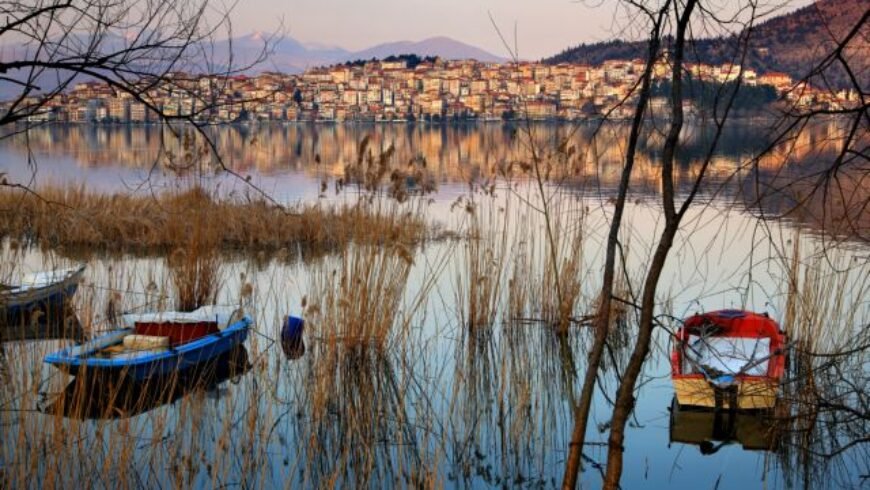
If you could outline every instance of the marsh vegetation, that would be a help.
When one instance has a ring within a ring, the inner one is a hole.
[[[359,190],[352,178],[341,182],[352,197],[285,208],[196,188],[151,196],[105,195],[83,189],[43,189],[39,197],[4,192],[2,209],[18,209],[4,225],[3,274],[9,278],[25,269],[42,269],[86,258],[89,274],[74,299],[76,317],[88,337],[111,327],[112,312],[175,308],[199,288],[197,281],[214,283],[203,301],[243,305],[256,321],[239,363],[222,360],[205,374],[133,385],[110,380],[71,378],[42,364],[44,355],[73,340],[21,337],[2,342],[2,476],[6,485],[51,487],[90,486],[374,486],[559,486],[593,334],[591,325],[599,299],[604,228],[613,209],[595,187],[548,184],[545,191],[555,242],[548,241],[539,189],[518,175],[478,181],[458,198],[449,182],[433,193],[390,198],[390,172],[363,172],[385,185]],[[855,484],[867,470],[866,420],[860,415],[867,384],[866,351],[840,355],[866,343],[868,264],[863,244],[847,240],[833,246],[823,234],[800,223],[761,221],[729,201],[715,199],[687,216],[692,226],[677,242],[675,256],[662,273],[666,287],[659,299],[661,314],[679,317],[696,310],[739,307],[770,311],[797,343],[787,381],[763,451],[755,452],[731,441],[709,456],[668,436],[685,434],[685,417],[670,418],[672,390],[667,376],[670,316],[656,332],[627,435],[625,486],[693,483],[756,484],[760,479],[775,487]],[[597,486],[602,480],[612,395],[627,365],[637,327],[633,305],[640,269],[649,255],[649,237],[662,226],[660,214],[642,193],[625,210],[622,270],[617,277],[609,329],[583,454],[582,483]],[[281,325],[287,313],[305,317],[304,355],[289,359],[280,347]]]

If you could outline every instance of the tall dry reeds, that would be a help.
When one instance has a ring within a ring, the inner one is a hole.
[[[500,319],[508,323],[538,322],[554,326],[563,331],[583,318],[583,288],[588,271],[584,266],[586,243],[589,237],[586,221],[586,209],[569,194],[549,196],[549,218],[545,220],[535,194],[522,195],[509,186],[496,192],[490,189],[458,199],[452,207],[463,213],[460,226],[464,240],[461,253],[455,262],[454,288],[459,322],[470,329],[491,325]]]
[[[549,323],[557,325],[560,331],[565,331],[574,319],[581,295],[585,233],[585,212],[582,208],[576,209],[566,208],[565,203],[560,200],[560,205],[555,207],[552,219],[556,232],[545,244],[549,255],[555,259],[546,261],[542,277],[550,280],[542,280],[542,315]]]
[[[189,210],[192,220],[184,222],[173,221],[172,228],[182,226],[179,245],[166,259],[171,280],[175,288],[176,298],[176,308],[181,311],[192,311],[202,306],[215,303],[220,286],[221,277],[221,260],[218,249],[224,229],[216,216],[209,215],[209,204],[215,201],[203,188],[196,188],[186,193],[172,197],[174,208]]]
[[[347,164],[344,169],[344,176],[336,182],[336,190],[340,191],[347,186],[355,187],[359,195],[371,199],[387,197],[401,203],[416,195],[424,195],[436,191],[435,179],[428,170],[426,160],[421,157],[414,158],[407,162],[397,162],[395,158],[395,147],[391,145],[378,151],[371,147],[371,138],[367,135],[358,144],[357,159]]]
[[[382,246],[370,245],[355,245],[340,254],[334,262],[327,259],[313,276],[307,311],[315,332],[329,342],[341,343],[347,346],[372,346],[378,349],[384,348],[395,328],[399,326],[401,305],[413,259],[409,251],[396,244],[386,244]]]
[[[420,310],[443,265],[436,265],[417,286],[417,290],[409,291],[408,282],[417,251],[400,236],[403,223],[421,218],[422,208],[409,211],[395,202],[379,199],[369,203],[361,203],[357,212],[361,214],[372,213],[389,224],[397,232],[383,237],[378,230],[369,228],[364,219],[354,223],[347,232],[352,236],[351,244],[332,256],[324,258],[311,267],[309,287],[304,308],[312,330],[323,341],[351,347],[385,349],[390,339],[403,337],[408,333],[411,320]]]
[[[507,275],[509,252],[508,245],[512,231],[510,206],[501,207],[486,196],[482,202],[476,202],[472,196],[465,203],[457,202],[466,214],[466,235],[461,252],[461,259],[456,262],[457,269],[455,283],[456,304],[461,324],[471,330],[489,327],[494,324],[501,310],[504,279]]]
[[[425,205],[411,197],[415,194],[424,194],[434,190],[434,184],[425,167],[425,161],[412,160],[405,166],[394,161],[394,150],[392,146],[378,152],[369,147],[370,140],[368,136],[360,140],[357,160],[344,168],[344,177],[336,183],[337,190],[354,185],[358,193],[357,203],[347,211],[349,218],[342,231],[350,245],[318,263],[312,275],[305,309],[314,331],[327,344],[364,350],[370,347],[382,352],[391,339],[407,334],[412,319],[421,307],[438,274],[437,270],[421,283],[416,295],[407,292],[409,275],[414,265],[416,252],[414,246],[422,236]],[[370,226],[376,222],[382,226]]]
[[[536,320],[552,325],[563,331],[582,317],[584,276],[587,272],[584,266],[584,253],[588,236],[585,210],[568,195],[558,195],[551,198],[549,225],[553,227],[553,234],[546,234],[541,215],[517,210],[516,229],[511,247],[512,261],[512,270],[508,284],[508,308],[510,321]]]
[[[47,187],[38,189],[35,194],[0,188],[0,237],[11,238],[23,243],[61,249],[67,253],[97,252],[162,254],[171,253],[189,242],[189,227],[196,219],[220,227],[216,246],[220,251],[259,252],[295,255],[297,251],[318,253],[338,249],[348,244],[354,238],[351,229],[363,225],[372,232],[365,237],[376,241],[385,236],[391,236],[404,244],[415,243],[423,238],[426,227],[423,221],[413,219],[395,220],[363,212],[354,205],[329,206],[316,204],[284,208],[258,197],[231,198],[217,197],[195,185],[191,188],[167,191],[159,194],[104,194],[81,187]]]
[[[208,246],[194,240],[188,246],[177,248],[167,259],[167,264],[171,280],[175,288],[176,298],[176,309],[180,311],[192,311],[202,306],[215,303],[220,288],[221,276],[220,268],[221,260],[217,252],[216,248]]]
[[[866,435],[870,429],[869,397],[870,377],[867,368],[867,357],[870,352],[870,320],[867,315],[866,301],[870,288],[868,262],[846,250],[829,248],[795,232],[791,238],[791,252],[782,255],[783,327],[790,341],[789,358],[782,399],[775,415],[778,422],[777,430],[784,443],[779,458],[784,467],[798,469],[787,478],[799,478],[803,486],[828,485],[840,475],[849,473],[848,468],[858,467],[866,457]]]
[[[794,233],[791,255],[783,258],[783,288],[784,296],[783,328],[792,340],[808,351],[834,353],[854,347],[851,338],[860,333],[856,329],[866,321],[863,304],[870,287],[867,273],[867,263],[841,250],[827,249],[823,245],[809,246],[803,242],[811,240]],[[809,251],[802,251],[809,247]]]

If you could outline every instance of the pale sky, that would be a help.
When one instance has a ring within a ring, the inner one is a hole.
[[[517,27],[517,41],[520,59],[536,59],[552,55],[579,43],[631,37],[632,34],[620,30],[623,23],[617,10],[618,0],[239,0],[232,17],[235,35],[244,35],[256,31],[275,32],[283,18],[283,34],[303,42],[334,45],[353,51],[367,48],[380,43],[399,41],[418,41],[435,36],[446,36],[479,47],[499,56],[509,57],[489,18],[490,12],[512,44],[515,22]],[[762,10],[772,9],[784,13],[811,2],[808,0],[761,0]],[[730,0],[707,0],[706,7],[729,10],[747,2]]]
[[[512,39],[515,21],[520,58],[534,59],[555,54],[565,48],[582,42],[610,39],[612,31],[613,2],[609,0],[602,2],[567,0],[241,0],[232,15],[236,36],[258,30],[273,31],[279,26],[279,18],[284,18],[284,34],[300,41],[335,45],[351,50],[361,50],[383,42],[416,41],[435,36],[446,36],[479,47],[499,56],[509,57],[490,21],[488,13],[492,14],[505,35]]]

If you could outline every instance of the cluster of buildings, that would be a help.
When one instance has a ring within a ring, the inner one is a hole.
[[[527,62],[497,64],[465,60],[428,59],[411,67],[403,58],[309,69],[298,75],[268,72],[255,76],[196,76],[180,73],[168,77],[152,87],[143,87],[140,99],[118,91],[101,82],[78,83],[70,91],[43,103],[41,109],[30,117],[30,121],[145,123],[160,121],[155,109],[165,116],[189,117],[199,121],[221,123],[256,121],[310,121],[327,122],[360,121],[366,122],[479,120],[490,121],[528,117],[534,120],[573,120],[596,116],[617,107],[611,117],[630,116],[631,104],[618,104],[631,95],[644,69],[643,60],[610,60],[597,66]],[[817,90],[805,84],[796,86],[788,75],[780,73],[761,74],[746,68],[742,73],[744,84],[749,86],[768,85],[797,104],[808,106],[841,106],[854,96],[848,93],[833,94]],[[742,71],[735,65],[716,66],[700,64],[686,67],[695,78],[723,83],[736,80]],[[663,60],[654,67],[656,78],[667,79],[672,69]]]

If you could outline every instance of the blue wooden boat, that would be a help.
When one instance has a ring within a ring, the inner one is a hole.
[[[43,323],[52,318],[59,318],[68,299],[74,295],[81,280],[86,266],[82,264],[78,267],[37,272],[25,275],[18,281],[14,283],[0,283],[0,324],[8,326],[15,326],[28,325],[34,321]],[[33,316],[39,312],[38,318]]]
[[[87,372],[123,376],[136,380],[142,380],[179,373],[208,361],[231,350],[245,341],[252,321],[239,310],[210,306],[188,313],[170,312],[140,315],[124,315],[124,321],[126,328],[109,333],[82,344],[67,348],[46,356],[45,362],[73,375],[81,375]],[[165,332],[172,329],[183,330],[192,325],[198,329],[205,322],[214,322],[216,329],[194,339],[186,339],[181,343],[171,343],[169,335],[160,336],[136,334],[140,328],[153,329],[156,324]]]
[[[43,413],[54,414],[77,419],[114,419],[129,418],[175,401],[197,390],[212,391],[228,380],[237,379],[247,373],[252,367],[245,345],[238,345],[228,352],[215,357],[196,366],[168,377],[153,377],[146,380],[133,380],[127,377],[117,378],[110,376],[89,375],[85,377],[73,379],[69,382],[62,392],[46,405],[38,407]]]

